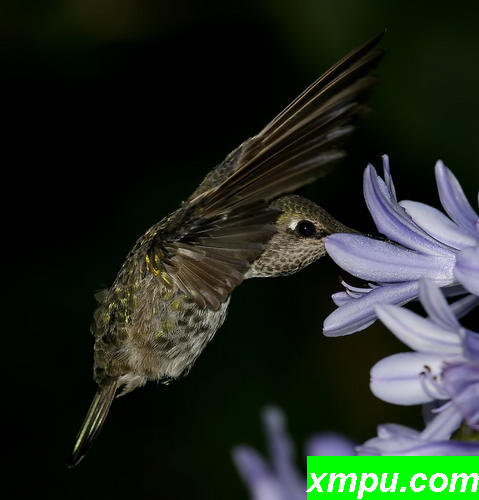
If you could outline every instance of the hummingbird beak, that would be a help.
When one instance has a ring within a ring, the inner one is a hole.
[[[334,219],[334,222],[331,228],[327,231],[327,235],[325,236],[328,236],[335,233],[344,233],[361,234],[363,234],[356,230],[344,225],[338,221]],[[320,233],[317,237],[321,237]]]

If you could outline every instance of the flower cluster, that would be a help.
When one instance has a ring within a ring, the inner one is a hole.
[[[385,401],[402,405],[423,404],[426,416],[426,428],[421,432],[395,425],[380,426],[377,438],[370,440],[357,450],[361,453],[388,454],[392,453],[421,454],[434,450],[436,454],[460,454],[479,453],[479,444],[449,442],[453,433],[465,422],[466,433],[479,429],[479,334],[462,327],[457,319],[479,305],[479,218],[467,200],[459,183],[450,170],[439,160],[435,168],[439,197],[448,217],[433,207],[413,201],[398,201],[390,173],[388,157],[383,156],[384,181],[370,164],[364,173],[364,194],[367,205],[379,231],[390,240],[386,242],[360,235],[334,234],[327,239],[326,248],[333,260],[354,276],[375,282],[363,289],[346,286],[346,291],[332,296],[339,307],[324,321],[324,334],[332,336],[349,334],[363,329],[378,318],[404,343],[414,351],[390,356],[377,363],[371,371],[371,391]],[[398,306],[418,297],[428,317],[424,317]],[[449,304],[444,296],[460,298]]]
[[[356,234],[333,234],[326,239],[326,249],[335,262],[352,275],[370,282],[367,288],[354,287],[344,283],[346,291],[332,295],[338,308],[324,321],[324,334],[328,336],[347,335],[364,329],[378,318],[412,351],[395,354],[379,361],[371,370],[371,391],[381,400],[400,405],[422,405],[426,423],[422,432],[397,424],[379,425],[377,436],[356,447],[342,436],[324,435],[313,438],[308,444],[308,455],[479,455],[479,443],[471,441],[455,441],[450,438],[462,426],[467,438],[479,430],[479,334],[463,327],[458,319],[479,305],[479,218],[467,200],[456,178],[439,160],[436,165],[436,180],[442,205],[449,217],[432,207],[412,201],[398,201],[389,170],[388,157],[383,156],[384,179],[380,178],[370,164],[364,174],[364,197],[378,229],[389,241],[383,241]],[[270,409],[263,414],[271,458],[271,466],[255,451],[246,447],[237,447],[233,454],[237,467],[250,489],[253,500],[292,500],[304,498],[304,483],[293,461],[293,448],[285,430],[284,417],[278,409]],[[400,306],[416,298],[420,300],[427,318]]]
[[[391,305],[377,305],[375,309],[379,318],[401,341],[415,351],[395,354],[378,362],[371,370],[371,391],[383,401],[401,405],[423,405],[426,418],[426,428],[421,432],[394,424],[379,427],[377,438],[371,439],[358,449],[360,454],[451,455],[479,455],[479,443],[448,441],[464,421],[465,432],[470,434],[479,429],[479,334],[462,327],[439,289],[429,281],[421,281],[419,288],[419,297],[428,317],[424,318],[402,307]]]
[[[304,500],[306,488],[306,480],[294,461],[294,448],[291,440],[286,431],[285,416],[279,408],[270,407],[263,412],[263,425],[267,438],[269,461],[264,458],[255,450],[247,446],[238,446],[233,449],[233,460],[243,480],[249,489],[251,500]],[[387,424],[378,427],[378,436],[358,447],[350,440],[338,434],[332,433],[323,433],[312,436],[305,445],[305,456],[342,456],[365,455],[421,455],[425,456],[438,455],[478,455],[478,444],[453,442],[441,440],[426,441],[423,434],[410,428],[396,424]]]
[[[345,284],[345,291],[334,294],[333,299],[338,308],[324,321],[324,335],[341,336],[363,330],[379,318],[397,338],[413,351],[395,354],[379,361],[371,370],[371,390],[381,400],[400,405],[422,405],[426,428],[420,431],[397,424],[379,425],[377,436],[356,447],[340,436],[323,436],[311,440],[308,447],[311,455],[479,455],[479,334],[462,326],[458,319],[479,305],[479,218],[467,200],[455,176],[439,161],[434,169],[441,203],[448,216],[430,206],[412,201],[398,201],[389,170],[388,157],[383,156],[384,179],[380,178],[370,164],[364,173],[364,192],[366,203],[379,231],[386,237],[386,241],[355,234],[333,234],[326,239],[326,250],[335,262],[351,274],[369,283],[364,289]],[[270,500],[289,500],[304,498],[304,485],[292,460],[292,447],[284,428],[284,418],[278,410],[269,410],[264,417],[272,462],[271,466],[252,449],[241,447],[234,451],[235,462],[251,491],[253,499]],[[401,306],[418,297],[427,316],[423,317]],[[464,441],[450,440],[461,426]]]

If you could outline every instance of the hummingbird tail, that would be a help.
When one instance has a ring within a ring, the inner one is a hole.
[[[99,389],[94,397],[84,421],[77,436],[69,466],[71,468],[75,467],[87,454],[100,432],[105,421],[118,386],[118,382],[114,381],[104,387]]]

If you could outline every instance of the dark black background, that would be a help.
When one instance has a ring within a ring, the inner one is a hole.
[[[207,171],[245,138],[257,132],[299,92],[339,57],[377,32],[388,28],[383,44],[388,53],[381,67],[381,82],[371,101],[372,112],[351,142],[349,158],[333,174],[302,191],[345,223],[368,232],[374,231],[362,199],[361,174],[369,160],[379,166],[381,153],[389,152],[399,196],[438,204],[433,175],[434,162],[441,157],[457,174],[471,200],[477,190],[479,155],[477,132],[479,70],[478,62],[477,6],[472,11],[466,2],[446,3],[327,0],[298,2],[223,2],[104,0],[27,1],[0,4],[0,140],[4,247],[3,398],[8,424],[4,428],[4,449],[17,495],[39,498],[239,499],[248,497],[230,460],[230,450],[240,442],[264,448],[258,413],[265,404],[274,403],[286,410],[302,464],[302,444],[313,431],[337,430],[360,442],[374,435],[376,424],[390,420],[421,427],[419,408],[393,407],[374,398],[368,390],[369,367],[387,354],[404,348],[381,325],[349,337],[328,340],[320,334],[324,317],[334,308],[329,295],[339,289],[339,270],[326,258],[291,278],[249,281],[235,291],[228,320],[187,377],[168,387],[151,385],[115,402],[109,419],[91,455],[74,471],[64,465],[95,388],[91,379],[92,338],[88,331],[94,306],[93,292],[110,284],[134,240],[191,193]]]

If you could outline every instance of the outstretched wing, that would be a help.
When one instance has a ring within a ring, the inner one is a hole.
[[[240,282],[249,266],[261,253],[274,232],[273,223],[279,213],[268,206],[270,200],[284,193],[293,191],[323,175],[334,163],[346,155],[340,144],[352,133],[354,121],[364,108],[362,103],[376,81],[371,72],[377,65],[384,53],[376,47],[382,37],[381,33],[342,59],[314,82],[275,118],[257,135],[247,140],[208,175],[168,226],[168,230],[154,243],[152,250],[158,256],[157,260],[179,288],[192,297],[201,306],[216,310]]]

